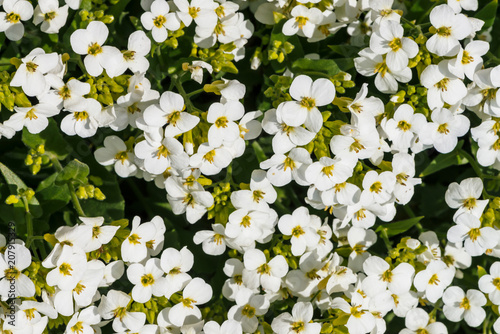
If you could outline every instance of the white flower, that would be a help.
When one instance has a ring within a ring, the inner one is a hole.
[[[224,146],[216,147],[212,147],[207,143],[203,143],[198,147],[198,151],[190,157],[190,166],[197,168],[205,175],[215,175],[219,173],[224,168],[225,168],[232,162],[233,158],[232,152]]]
[[[298,75],[293,81],[290,87],[289,92],[291,96],[295,101],[285,102],[283,107],[277,109],[277,117],[290,126],[298,126],[305,124],[308,129],[314,132],[319,132],[323,124],[322,115],[317,107],[327,105],[331,103],[335,97],[335,88],[332,82],[326,79],[318,79],[314,81],[309,77],[305,75]]]
[[[459,13],[463,10],[472,11],[476,11],[478,8],[478,0],[447,0],[447,4],[453,9],[455,13]]]
[[[280,154],[288,152],[295,147],[306,145],[313,140],[316,134],[308,130],[301,126],[289,126],[281,119],[282,112],[279,112],[275,109],[271,109],[265,112],[263,121],[262,122],[262,126],[265,132],[274,136],[272,142],[273,152]],[[279,111],[287,105],[282,103],[278,107]]]
[[[183,289],[190,280],[191,282],[191,276],[187,272],[192,268],[194,261],[194,257],[191,251],[185,246],[179,251],[173,248],[167,248],[162,252],[160,265],[162,270],[167,274],[165,281],[164,295],[168,298],[174,293]]]
[[[66,134],[72,136],[77,135],[83,138],[87,138],[96,134],[99,123],[98,121],[101,115],[102,107],[100,103],[96,100],[91,98],[88,98],[80,103],[69,106],[67,110],[71,113],[63,118],[61,122],[61,130]]]
[[[311,38],[313,35],[317,25],[321,22],[323,15],[321,11],[317,8],[308,8],[302,5],[295,5],[290,13],[292,17],[288,20],[287,20],[283,26],[283,34],[289,36],[299,33],[299,35]]]
[[[488,249],[495,247],[498,243],[498,236],[492,227],[481,227],[480,219],[470,213],[463,213],[455,219],[456,225],[451,227],[448,231],[447,236],[449,242],[460,243],[464,242],[464,249],[472,256],[480,256]]]
[[[37,25],[41,23],[41,31],[42,31],[48,34],[57,34],[61,28],[65,25],[67,19],[68,13],[68,5],[66,5],[59,7],[59,1],[55,0],[42,0],[37,2],[39,3],[35,9],[34,14],[33,24]]]
[[[187,188],[183,181],[184,180],[173,177],[169,177],[165,183],[165,188],[167,192],[167,198],[171,206],[174,213],[178,215],[186,212],[186,217],[189,223],[193,224],[201,218],[214,203],[214,199],[211,193],[204,190],[202,186],[198,182],[194,182],[193,186]]]
[[[474,177],[476,178],[467,178],[460,182],[460,184],[454,182],[450,184],[445,194],[445,200],[448,206],[457,210],[454,216],[454,218],[465,212],[475,215],[477,217],[481,216],[489,200],[479,200],[482,194],[483,188],[483,183],[480,178]]]
[[[5,249],[4,254],[0,254],[0,288],[2,300],[6,300],[12,298],[11,294],[14,293],[15,298],[24,297],[33,297],[35,293],[35,285],[22,271],[29,267],[31,263],[31,253],[25,246],[18,244],[9,244]]]
[[[348,329],[350,334],[363,334],[371,332],[375,325],[375,318],[373,314],[367,310],[366,300],[357,292],[352,294],[350,304],[344,299],[340,297],[336,297],[332,302],[331,307],[335,309],[339,309],[348,314],[349,316],[346,326]]]
[[[139,263],[134,263],[127,268],[127,276],[129,280],[135,286],[132,290],[132,298],[139,303],[145,303],[149,301],[152,295],[159,297],[163,295],[167,283],[163,277],[163,272],[160,266],[160,259],[155,258],[151,258],[143,265]]]
[[[40,48],[35,48],[25,57],[21,59],[22,61],[10,83],[11,86],[17,87],[21,87],[27,96],[35,96],[40,95],[49,89],[46,79],[44,75],[56,67],[58,63],[58,55],[55,53],[46,54],[44,50]]]
[[[266,204],[271,204],[275,202],[277,198],[277,193],[270,181],[266,177],[267,173],[263,170],[255,169],[252,173],[248,190],[239,190],[231,193],[231,202],[235,208],[239,209],[242,208],[249,210],[267,209],[269,206]]]
[[[386,171],[379,174],[373,170],[366,173],[363,179],[363,191],[361,197],[366,197],[370,199],[379,204],[385,204],[389,202],[393,197],[393,193],[394,187],[396,183],[396,178],[394,173]]]
[[[192,65],[188,65],[182,68],[191,72],[191,79],[192,79],[200,84],[202,83],[203,79],[203,69],[207,70],[210,74],[213,72],[213,68],[210,64],[203,61],[194,61],[190,64]],[[187,0],[179,0],[182,1],[186,1],[187,3]]]
[[[203,327],[203,333],[206,334],[242,334],[242,327],[240,323],[234,320],[226,320],[220,326],[217,322],[213,321],[207,321]]]
[[[393,268],[384,260],[382,258],[375,256],[370,256],[363,264],[363,271],[367,276],[363,282],[363,289],[369,297],[374,297],[378,294],[388,289],[394,294],[398,295],[409,291],[412,285],[412,281],[415,270],[409,263],[401,263]]]
[[[210,105],[207,114],[207,122],[214,124],[209,128],[208,135],[208,142],[210,146],[217,148],[224,144],[228,145],[236,140],[240,135],[240,130],[235,121],[239,120],[244,115],[244,108],[242,103],[238,101],[228,101],[224,104],[220,103],[214,103]]]
[[[286,312],[273,319],[271,326],[274,332],[280,334],[304,333],[311,334],[319,334],[321,330],[321,323],[311,323],[313,315],[313,307],[311,303],[307,302],[297,302],[292,309],[292,314]]]
[[[103,46],[108,36],[109,31],[106,25],[100,21],[93,21],[88,24],[87,29],[79,29],[72,33],[70,38],[71,46],[74,52],[80,55],[87,55],[84,59],[84,64],[87,71],[91,76],[98,76],[102,73],[105,61],[108,57],[114,57],[114,47],[107,46]]]
[[[251,289],[245,289],[236,296],[236,304],[230,308],[227,315],[229,319],[235,320],[241,323],[243,332],[252,333],[257,329],[259,323],[257,316],[265,315],[271,303],[266,299],[264,295],[254,295]]]
[[[112,226],[110,225],[106,226],[102,226],[104,222],[104,217],[78,217],[83,223],[86,226],[92,229],[92,239],[89,241],[84,249],[85,252],[90,252],[96,250],[102,246],[110,242],[119,228],[119,226]]]
[[[197,245],[201,243],[203,251],[207,254],[216,256],[224,253],[226,249],[226,241],[225,228],[220,224],[213,224],[212,226],[213,230],[204,230],[196,232],[193,238],[193,242]]]
[[[135,155],[129,149],[123,141],[119,137],[112,135],[114,136],[109,136],[104,139],[104,147],[97,149],[94,153],[95,159],[103,166],[114,165],[115,172],[121,177],[127,177],[135,175],[137,171],[137,167],[134,163],[134,159]]]
[[[378,31],[372,34],[370,40],[370,46],[371,50],[378,54],[382,55],[386,54],[386,63],[388,68],[392,71],[400,71],[407,67],[409,59],[413,58],[418,54],[419,48],[416,42],[407,37],[403,37],[404,30],[401,24],[398,22],[390,20],[385,20],[380,23]]]
[[[464,73],[470,80],[474,80],[474,74],[482,67],[483,63],[482,57],[488,52],[489,48],[489,43],[484,41],[476,40],[472,41],[466,45],[465,49],[460,48],[460,50],[456,58],[456,61],[449,61],[448,65],[450,72],[462,79],[464,79]]]
[[[434,304],[443,295],[444,289],[450,285],[455,275],[455,267],[448,267],[442,260],[434,260],[428,264],[427,268],[417,273],[414,279],[414,287],[420,292],[425,292],[425,298]]]
[[[422,85],[428,89],[427,94],[427,102],[431,110],[438,108],[442,108],[445,103],[452,105],[456,104],[467,95],[467,89],[462,80],[449,71],[448,66],[449,62],[445,60],[440,62],[438,65],[430,65],[425,68],[420,77]]]
[[[33,8],[30,2],[23,0],[4,0],[2,5],[5,12],[0,12],[0,32],[4,32],[6,36],[9,40],[16,41],[20,40],[23,37],[25,29],[21,21],[26,21],[30,19],[33,15]]]
[[[153,39],[158,43],[162,43],[167,39],[168,35],[168,31],[174,31],[180,28],[180,23],[175,13],[169,13],[170,8],[166,0],[156,0],[151,4],[150,11],[147,11],[141,15],[141,22],[146,30],[152,30]]]
[[[184,325],[185,321],[193,322],[194,319],[201,320],[201,312],[197,305],[206,304],[212,297],[212,287],[200,278],[195,278],[189,282],[182,292],[182,296],[180,302],[171,308],[169,314],[169,319],[171,323],[179,327]]]
[[[20,131],[25,126],[29,132],[33,134],[39,133],[47,127],[49,123],[47,118],[59,114],[59,109],[49,104],[42,103],[31,107],[13,107],[16,113],[11,116],[8,120],[4,122],[5,126],[9,127],[16,131]]]
[[[424,144],[434,145],[435,149],[439,152],[444,154],[453,151],[458,142],[458,138],[464,135],[468,132],[470,125],[470,121],[466,116],[459,114],[453,114],[449,109],[441,108],[436,108],[431,115],[432,122],[426,124],[419,136],[420,140]]]
[[[201,26],[207,29],[213,29],[217,23],[217,15],[215,11],[218,7],[219,4],[211,0],[191,0],[189,3],[188,0],[174,0],[174,4],[177,6],[178,10],[176,14],[186,27],[189,26],[192,22],[194,20],[197,26]]]
[[[140,262],[147,258],[148,254],[147,247],[147,243],[153,240],[153,238],[156,232],[156,227],[152,222],[148,222],[140,224],[140,218],[136,216],[132,221],[132,228],[130,233],[122,243],[121,248],[121,253],[123,261],[128,262]]]
[[[478,284],[481,291],[488,294],[488,297],[491,302],[496,305],[500,305],[500,262],[497,261],[491,265],[490,270],[490,274],[483,275],[479,280]]]
[[[407,328],[400,331],[399,334],[415,334],[419,333],[440,334],[447,334],[448,332],[446,327],[443,323],[439,322],[430,322],[430,318],[428,314],[423,309],[419,308],[415,308],[407,312],[405,319],[405,324]]]
[[[112,325],[115,332],[125,331],[129,329],[133,331],[138,330],[144,325],[146,318],[146,314],[142,312],[131,312],[127,311],[127,306],[132,298],[124,292],[115,290],[110,290],[108,294],[101,297],[101,301],[98,307],[98,311],[103,319],[110,319],[114,317],[113,323]]]
[[[245,268],[243,271],[243,283],[250,287],[252,282],[256,281],[258,287],[259,283],[265,291],[277,292],[280,288],[282,279],[288,273],[288,265],[285,258],[281,255],[277,255],[268,262],[265,255],[261,250],[255,249],[249,249],[244,254],[244,262]]]
[[[70,290],[74,289],[87,267],[87,259],[85,253],[79,250],[74,253],[74,249],[68,245],[64,245],[61,253],[56,262],[56,267],[47,274],[46,280],[48,285],[53,286],[57,286],[61,289],[66,290]]]
[[[414,108],[407,104],[401,104],[396,110],[392,118],[390,119],[384,118],[381,124],[388,137],[392,142],[391,149],[406,153],[408,149],[412,146],[412,142],[425,126],[427,122],[425,115],[418,113],[414,113]]]
[[[464,319],[467,324],[472,327],[477,327],[483,322],[486,316],[486,313],[482,307],[486,304],[486,298],[483,293],[474,289],[469,289],[466,294],[460,287],[452,286],[445,291],[442,298],[444,303],[443,312],[447,319],[454,322],[458,322]]]
[[[82,0],[64,0],[67,5],[68,3],[68,5],[71,9],[75,10],[79,9],[80,5]]]
[[[315,185],[316,188],[321,191],[327,190],[332,188],[337,184],[344,183],[353,174],[353,170],[357,162],[358,161],[349,157],[343,158],[339,158],[337,157],[333,159],[326,157],[321,157],[319,161],[315,162],[308,166],[305,175],[307,181]]]
[[[51,104],[55,106],[60,109],[64,106],[64,108],[71,108],[71,106],[81,103],[85,103],[85,98],[82,96],[89,94],[91,89],[90,84],[86,82],[82,82],[76,79],[71,79],[65,84],[62,79],[56,79],[54,80],[50,80],[50,85],[55,89],[48,92],[38,97],[41,103]]]
[[[353,251],[349,254],[348,267],[352,269],[354,273],[355,272],[361,271],[364,263],[370,256],[369,252],[367,252],[367,249],[377,242],[377,234],[371,229],[366,229],[358,227],[351,227],[348,232],[347,237],[349,245]]]
[[[429,51],[438,55],[439,56],[454,56],[459,52],[460,46],[459,41],[467,37],[472,31],[472,27],[466,16],[462,14],[456,14],[452,8],[446,4],[442,4],[433,8],[429,16],[432,25],[436,31],[434,35],[429,38],[426,43],[426,46]]]
[[[75,313],[69,321],[66,327],[65,334],[72,334],[91,333],[95,330],[90,326],[100,324],[101,318],[95,306],[92,306]]]
[[[383,101],[376,97],[367,97],[368,93],[368,83],[363,83],[363,84],[359,91],[356,95],[352,102],[347,105],[348,110],[357,117],[364,114],[376,116],[380,115],[384,113],[384,106]]]
[[[371,76],[376,75],[375,80],[375,85],[379,91],[389,94],[395,94],[398,89],[398,82],[406,83],[410,81],[412,77],[412,72],[410,68],[406,67],[399,71],[394,72],[389,69],[385,59],[380,55],[374,52],[369,48],[365,48],[359,52],[360,57],[355,58],[354,62],[357,72],[364,76]]]
[[[260,163],[260,168],[264,169],[268,169],[267,174],[267,178],[274,186],[279,187],[283,186],[291,182],[292,179],[301,185],[308,185],[308,183],[305,179],[305,172],[307,168],[312,162],[312,160],[308,152],[303,148],[293,148],[287,155],[281,154],[274,154],[271,158]]]
[[[311,226],[311,221],[315,219],[320,219],[317,215],[310,216],[307,207],[300,207],[295,209],[292,214],[286,214],[279,219],[278,226],[281,233],[291,237],[290,241],[292,246],[291,248],[293,256],[300,256],[305,252],[307,248],[313,249],[318,244],[320,237],[317,233]]]
[[[129,35],[127,50],[121,52],[117,49],[113,49],[115,55],[104,58],[102,64],[110,78],[123,74],[128,68],[134,73],[138,72],[142,73],[146,72],[149,67],[149,62],[145,56],[148,55],[151,49],[151,42],[144,31],[138,30]]]

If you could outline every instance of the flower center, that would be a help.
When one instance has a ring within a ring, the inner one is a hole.
[[[399,129],[405,132],[409,130],[410,130],[411,126],[412,125],[407,122],[403,120],[401,120],[400,122],[399,120],[398,127]]]
[[[181,119],[181,115],[180,117],[181,112],[179,111],[175,111],[173,112],[167,116],[167,118],[168,122],[174,126],[175,126],[177,122]]]
[[[131,114],[134,114],[135,112],[139,112],[141,111],[139,107],[138,107],[136,103],[135,103],[131,105],[127,108],[127,112]]]
[[[100,230],[100,226],[93,226],[92,231],[92,238],[94,239],[98,237],[101,232]]]
[[[95,42],[89,46],[88,49],[88,54],[94,56],[95,56],[103,52],[102,47],[97,43]]]
[[[89,118],[89,114],[85,111],[80,111],[82,112],[74,112],[74,119],[76,119],[76,121],[83,121]]]
[[[296,167],[295,162],[291,159],[293,158],[287,157],[284,162],[284,170],[286,171],[287,168],[290,168],[292,170]]]
[[[84,322],[80,321],[75,324],[75,325],[71,327],[71,331],[79,334],[83,333],[83,323]]]
[[[57,12],[54,11],[46,13],[44,15],[44,20],[46,21],[50,21],[55,18],[57,14],[55,13]]]
[[[302,16],[297,16],[295,19],[296,22],[299,28],[301,29],[306,25],[308,20],[310,20],[306,17]]]
[[[115,156],[115,159],[121,161],[122,163],[122,164],[127,160],[128,156],[128,152],[126,151],[120,151],[122,152],[118,152]]]
[[[245,228],[249,227],[251,224],[251,220],[250,216],[247,215],[243,217],[241,223],[239,224]]]
[[[305,325],[303,321],[297,321],[291,324],[291,330],[296,333],[299,333],[303,331],[305,327]]]
[[[365,209],[361,209],[355,213],[355,216],[358,221],[361,219],[365,219],[366,217],[365,211],[366,211]]]
[[[21,273],[18,269],[14,267],[15,268],[10,268],[5,270],[4,273],[7,280],[11,280],[13,279],[17,280],[19,277]]]
[[[227,126],[228,121],[227,117],[223,116],[220,116],[215,122],[216,127],[221,128],[226,128]]]
[[[255,308],[247,304],[243,307],[243,308],[241,312],[242,314],[243,315],[249,318],[251,318],[255,316]]]
[[[471,210],[476,207],[476,199],[474,198],[469,198],[463,201],[463,205],[466,209]]]
[[[38,119],[38,118],[35,113],[35,109],[33,108],[31,109],[26,113],[25,118],[29,118],[30,120],[37,119]]]
[[[161,28],[166,22],[167,21],[165,17],[161,15],[160,15],[156,17],[155,17],[153,21],[154,26],[158,27],[156,28]]]
[[[134,60],[136,52],[132,50],[128,50],[126,51],[122,51],[123,58],[127,61],[131,61]]]
[[[212,164],[214,162],[214,158],[216,154],[215,149],[212,150],[206,153],[203,157],[203,159],[207,161]]]
[[[351,152],[354,151],[357,153],[366,148],[356,139],[355,138],[353,142],[350,146],[349,149]]]
[[[444,37],[448,37],[450,36],[452,31],[451,27],[447,27],[443,26],[438,29],[437,30],[437,34],[440,36]]]
[[[199,12],[201,11],[201,8],[197,7],[189,7],[188,12],[189,14],[193,19],[197,17]]]
[[[214,233],[213,239],[213,243],[214,241],[216,245],[220,245],[222,244],[224,239],[224,235],[216,233],[215,235]]]
[[[159,160],[162,157],[167,158],[169,155],[170,154],[168,149],[163,145],[162,144],[159,148],[158,146],[158,153],[157,151],[156,156]]]
[[[301,106],[307,108],[305,109],[310,110],[314,108],[315,108],[316,104],[315,103],[315,99],[314,99],[310,97],[303,97],[300,103]]]
[[[437,274],[433,274],[429,280],[428,284],[431,285],[438,285],[438,284],[440,281]]]
[[[35,317],[35,313],[36,309],[34,308],[30,308],[32,309],[26,309],[24,310],[26,317],[30,320],[31,320]]]
[[[183,305],[185,307],[193,309],[194,306],[192,304],[196,302],[196,301],[190,298],[183,298],[182,297],[181,302]]]
[[[380,181],[376,181],[369,188],[371,192],[375,192],[375,193],[379,194],[383,188],[382,187],[382,183]]]
[[[221,5],[219,5],[215,10],[215,12],[219,18],[225,16],[225,10],[223,6]]]
[[[313,280],[321,278],[322,277],[318,274],[316,269],[312,269],[312,270],[306,273],[306,277],[310,279],[311,280]]]
[[[329,165],[331,166],[326,166],[322,168],[322,173],[329,177],[333,176],[334,166],[335,165]]]
[[[365,312],[364,310],[360,310],[358,309],[362,306],[359,305],[351,307],[350,311],[351,315],[357,318],[361,318],[361,317]]]
[[[260,200],[264,198],[264,194],[266,193],[260,190],[256,190],[254,191],[253,192],[253,200],[258,203],[260,202]]]
[[[409,177],[410,176],[403,172],[397,175],[396,174],[396,179],[398,183],[404,186],[407,184],[405,183],[408,179]]]
[[[416,334],[429,334],[429,333],[426,328],[419,328],[418,330],[417,328]]]
[[[380,73],[381,77],[384,78],[388,70],[388,68],[385,62],[386,61],[379,63],[375,65],[374,73]]]
[[[500,290],[500,277],[498,277],[492,280],[492,284],[496,287],[497,290]]]
[[[449,133],[451,131],[449,131],[447,123],[444,123],[439,125],[437,131],[442,134],[446,134],[445,135]]]
[[[79,282],[73,290],[75,292],[79,295],[83,292],[86,287],[86,286],[80,283]]]
[[[396,37],[388,44],[392,51],[395,52],[396,52],[402,48],[402,43],[401,39]]]
[[[317,29],[326,37],[328,37],[330,34],[330,29],[329,31],[330,25],[331,24],[325,24],[323,25],[319,25]]]
[[[257,273],[262,275],[263,274],[271,275],[270,274],[270,268],[268,264],[266,263],[264,263],[264,264],[257,268]]]
[[[135,245],[140,244],[140,241],[138,241],[142,238],[140,236],[134,233],[135,234],[130,235],[128,238],[130,244],[134,244]]]
[[[389,269],[385,271],[381,276],[382,281],[387,282],[391,282],[392,280],[393,273],[391,273],[393,272]]]
[[[118,307],[118,308],[114,310],[114,317],[121,319],[126,315],[126,308],[124,307]]]
[[[450,80],[449,78],[444,78],[437,83],[435,85],[436,88],[442,91],[447,91],[447,86]]]
[[[292,237],[296,237],[297,238],[304,234],[305,234],[303,228],[299,225],[293,228],[291,233]]]
[[[61,98],[64,100],[69,99],[71,96],[71,92],[69,88],[65,85],[59,90],[58,94],[62,97]]]
[[[39,65],[31,61],[26,63],[26,68],[28,72],[33,73],[35,72],[38,66]]]
[[[498,138],[492,146],[493,150],[497,151],[500,150],[500,137],[499,140]]]
[[[65,276],[70,276],[73,274],[69,273],[73,270],[70,264],[66,263],[62,263],[59,267],[59,272]]]
[[[144,287],[148,286],[153,285],[155,281],[153,276],[151,275],[153,274],[146,274],[141,277],[141,283]]]
[[[474,61],[474,59],[470,54],[469,52],[464,50],[462,56],[461,64],[462,63],[464,65],[468,64]]]
[[[467,297],[464,297],[461,302],[459,306],[461,307],[459,308],[464,308],[465,310],[469,310],[471,306],[470,307],[470,303]]]
[[[21,18],[19,14],[12,12],[6,15],[6,20],[10,23],[12,24],[17,23],[19,22]]]
[[[467,233],[471,241],[475,242],[481,234],[480,229],[478,228],[473,228]]]

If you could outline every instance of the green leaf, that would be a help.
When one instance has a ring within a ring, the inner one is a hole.
[[[26,184],[11,170],[6,166],[0,162],[0,171],[9,186],[10,191],[12,195],[17,195],[19,190],[24,189],[24,190],[28,188]],[[34,195],[28,202],[30,211],[33,217],[39,217],[43,214],[40,204]]]
[[[485,22],[481,30],[485,30],[493,25],[495,20],[498,7],[498,0],[493,0],[485,6],[476,14],[475,18],[483,20]]]
[[[52,118],[50,118],[48,127],[38,134],[32,134],[24,127],[22,135],[22,140],[24,144],[31,148],[35,149],[39,145],[45,145],[45,150],[54,153],[60,160],[65,158],[72,150],[72,147],[65,141],[57,124]]]
[[[326,77],[332,77],[341,71],[335,61],[331,59],[321,59],[317,60],[313,59],[302,58],[295,61],[292,65],[292,70],[294,73],[305,74],[313,76]]]
[[[456,151],[454,151],[447,154],[440,154],[420,173],[419,177],[424,177],[434,173],[451,166],[456,165],[460,165],[467,164],[468,160],[458,155]]]
[[[396,222],[383,224],[379,226],[376,230],[377,233],[383,229],[386,229],[388,238],[402,233],[405,232],[415,225],[422,219],[425,217],[423,216],[419,216],[421,217],[416,217]]]
[[[266,160],[267,159],[266,155],[263,150],[259,143],[256,141],[255,140],[252,144],[253,149],[257,158],[259,162],[259,163]]]
[[[77,181],[83,184],[85,184],[88,182],[87,177],[90,171],[88,165],[75,159],[70,161],[56,177],[56,183],[60,184],[69,181]]]
[[[39,200],[41,204],[44,209],[44,215],[48,216],[62,208],[68,204],[71,199],[71,196],[68,187],[65,185],[58,185],[54,183],[59,173],[54,173],[40,183],[36,191]]]

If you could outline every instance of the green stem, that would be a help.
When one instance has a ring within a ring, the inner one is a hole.
[[[390,241],[387,233],[387,229],[386,228],[382,228],[381,231],[381,237],[383,240],[388,250],[391,251],[392,249],[392,245]]]
[[[183,98],[185,102],[188,112],[193,113],[191,114],[197,113],[201,113],[201,110],[198,109],[194,106],[189,98],[189,96],[184,89],[180,81],[180,78],[176,75],[172,75],[172,80],[179,93]]]
[[[203,88],[196,90],[187,94],[186,96],[189,97],[196,95],[205,91],[204,90]]]
[[[22,196],[23,203],[25,207],[25,217],[27,228],[27,234],[26,247],[32,249],[33,253],[38,260],[37,246],[33,243],[32,245],[32,243],[34,237],[34,233],[32,217],[31,213],[29,209],[29,204],[28,199],[24,196]]]
[[[86,216],[77,197],[75,189],[71,181],[67,181],[66,184],[70,193],[72,203],[73,203],[74,208],[79,216],[81,216],[86,217]],[[49,153],[49,157],[53,165],[57,172],[62,172],[63,168],[57,157]]]

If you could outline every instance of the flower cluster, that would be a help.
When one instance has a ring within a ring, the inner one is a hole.
[[[3,219],[23,222],[22,238],[15,240],[13,265],[6,249],[6,239],[0,234],[0,332],[41,334],[56,327],[68,334],[112,332],[119,333],[308,333],[446,333],[460,330],[456,322],[500,333],[500,205],[498,172],[500,168],[500,60],[489,51],[488,30],[494,20],[478,9],[478,0],[439,1],[418,19],[405,1],[380,0],[358,1],[143,0],[136,3],[125,0],[39,1],[36,8],[27,0],[0,0],[0,31],[6,35],[9,52],[19,51],[0,74],[1,139],[14,143],[17,137],[30,149],[25,161],[33,174],[48,175],[26,181],[0,162]],[[25,25],[31,34],[41,27],[44,47],[24,44]],[[12,280],[19,300],[12,318],[6,310]],[[151,221],[126,220],[131,208],[145,211]],[[470,163],[472,169],[444,175],[443,169]],[[430,207],[425,218],[414,213],[426,206]],[[217,269],[202,270],[203,258]],[[438,204],[419,204],[427,195]],[[441,171],[443,181],[426,178]],[[88,157],[72,147],[87,147]],[[70,201],[76,213],[65,208]]]

